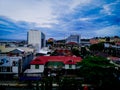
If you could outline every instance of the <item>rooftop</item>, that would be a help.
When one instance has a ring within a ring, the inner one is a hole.
[[[33,60],[32,60],[30,64],[46,64],[48,62],[63,62],[65,64],[76,64],[77,62],[81,62],[82,60],[82,58],[80,57],[66,56],[42,56],[38,57]]]

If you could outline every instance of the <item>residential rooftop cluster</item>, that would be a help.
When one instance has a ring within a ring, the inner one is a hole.
[[[87,56],[100,56],[110,60],[110,63],[114,64],[119,71],[120,65],[120,38],[119,36],[109,37],[99,37],[88,39],[83,39],[80,37],[82,36],[77,34],[71,35],[65,39],[59,40],[53,39],[55,38],[50,38],[46,41],[45,34],[40,31],[36,30],[31,30],[29,31],[28,32],[27,41],[10,41],[12,42],[4,41],[0,42],[0,79],[3,80],[11,80],[15,79],[23,81],[28,81],[41,80],[41,78],[50,77],[66,76],[70,76],[71,74],[71,77],[76,76],[76,78],[80,67],[82,67],[78,64],[83,61]]]

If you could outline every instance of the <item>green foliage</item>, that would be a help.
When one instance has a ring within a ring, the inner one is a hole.
[[[86,47],[81,47],[81,51],[80,56],[83,58],[90,54],[90,52],[86,50]]]
[[[97,51],[95,50],[99,51],[102,51],[104,48],[104,43],[97,43],[99,44],[94,44],[90,46],[90,50]]]
[[[65,90],[77,90],[77,84],[78,84],[77,80],[76,80],[73,78],[68,77],[64,77],[63,79],[62,77],[60,84],[61,88],[60,90],[62,90],[62,89]]]
[[[115,76],[116,75],[117,75],[116,71],[113,64],[109,63],[109,59],[108,61],[106,58],[95,56],[90,56],[86,57],[85,59],[82,59],[84,60],[80,63],[77,64],[81,66],[81,69],[80,67],[79,71],[78,75],[82,77],[84,77],[85,81],[85,83],[90,83],[100,85],[107,85],[105,84],[110,85],[112,85],[115,80],[117,80]],[[111,80],[112,82],[109,81]]]
[[[99,67],[104,68],[113,66],[110,62],[109,64],[109,60],[105,59],[107,58],[96,56],[88,56],[80,63],[84,66],[91,67]]]
[[[78,48],[73,48],[72,51],[73,54],[77,56],[80,56],[80,52]]]

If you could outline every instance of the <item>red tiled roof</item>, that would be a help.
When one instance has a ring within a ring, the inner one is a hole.
[[[51,61],[53,62],[53,61],[57,62],[55,61],[59,62],[63,62],[65,64],[76,64],[77,62],[81,62],[82,60],[82,58],[80,57],[64,56],[41,56],[39,57],[38,57],[33,60],[32,60],[30,64],[44,64]]]

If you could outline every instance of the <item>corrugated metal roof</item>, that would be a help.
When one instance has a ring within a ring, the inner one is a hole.
[[[34,49],[27,47],[10,47],[0,46],[0,49],[2,53],[7,53],[11,51],[16,49],[24,51],[27,53],[28,52],[33,52],[34,50]]]

